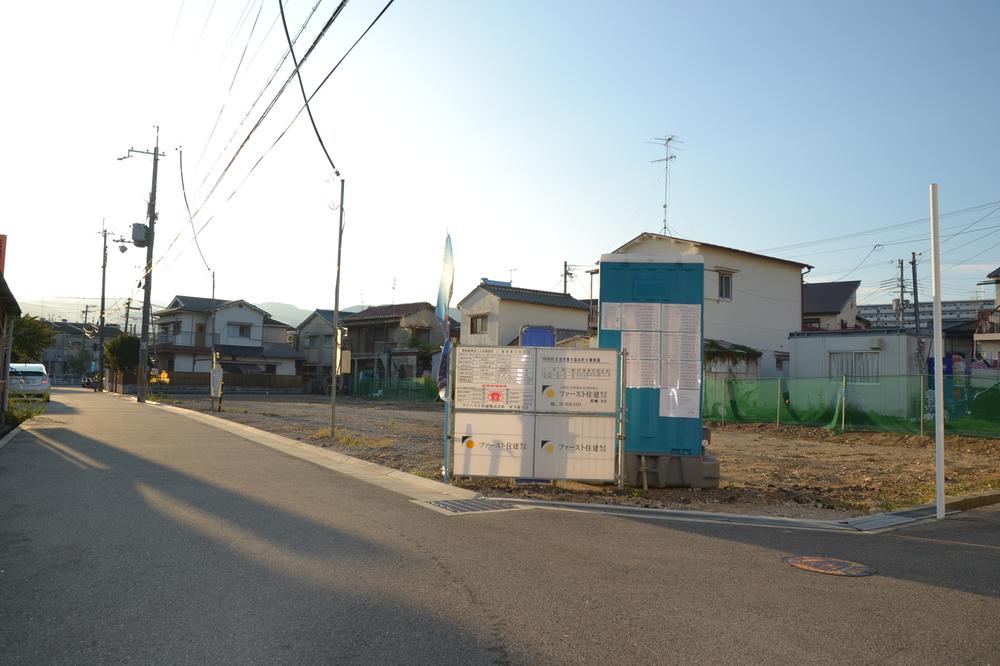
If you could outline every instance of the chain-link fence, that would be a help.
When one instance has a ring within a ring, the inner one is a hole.
[[[913,434],[934,434],[934,375],[914,375],[883,377],[870,381],[858,381],[850,377],[735,379],[720,375],[706,375],[703,397],[703,417],[712,422],[768,423],[827,427],[833,429],[894,432]],[[946,433],[1000,438],[1000,376],[946,375],[943,384]]]

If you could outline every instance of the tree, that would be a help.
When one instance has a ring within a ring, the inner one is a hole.
[[[106,363],[110,369],[123,371],[138,367],[139,363],[139,337],[128,335],[123,333],[105,344]]]
[[[52,327],[48,321],[29,315],[25,315],[15,320],[13,330],[13,340],[11,352],[11,361],[17,363],[42,363],[42,353],[52,343],[55,333]]]
[[[93,354],[87,349],[82,349],[74,354],[70,355],[67,361],[68,367],[73,374],[84,374],[90,372],[93,359]]]

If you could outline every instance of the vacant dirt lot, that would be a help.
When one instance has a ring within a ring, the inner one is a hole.
[[[831,518],[882,511],[933,501],[934,451],[932,438],[879,433],[847,433],[838,435],[821,428],[776,427],[772,425],[731,425],[713,428],[712,451],[721,459],[722,481],[718,490],[667,489],[647,491],[571,483],[549,486],[517,486],[498,480],[460,481],[460,485],[475,488],[488,495],[508,495],[552,499],[802,517]],[[329,399],[309,396],[227,396],[222,417],[244,424],[424,476],[441,478],[443,410],[441,405],[419,405],[339,399],[337,409],[337,443],[329,440]],[[960,495],[1000,488],[1000,440],[950,437],[946,441],[947,494]],[[209,411],[208,397],[168,397],[160,401],[201,411]]]

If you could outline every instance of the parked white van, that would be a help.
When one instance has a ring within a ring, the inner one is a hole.
[[[11,363],[9,377],[10,385],[9,394],[14,395],[24,395],[43,398],[47,402],[50,398],[50,381],[44,364],[24,363]]]

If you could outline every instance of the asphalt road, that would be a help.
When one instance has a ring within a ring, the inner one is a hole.
[[[1000,511],[988,508],[889,533],[868,535],[625,518],[539,509],[455,516],[440,515],[398,494],[276,451],[165,409],[87,391],[56,390],[47,414],[0,449],[0,661],[6,664],[161,663],[394,663],[529,664],[722,662],[765,663],[1000,663]],[[795,553],[843,557],[876,567],[877,576],[844,579],[789,568],[781,558]]]

